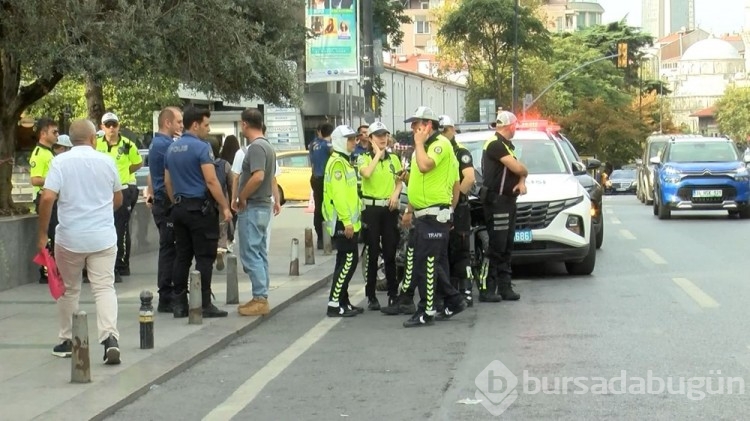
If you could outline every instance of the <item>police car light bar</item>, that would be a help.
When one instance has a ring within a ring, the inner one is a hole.
[[[517,130],[530,130],[547,131],[551,131],[556,132],[561,130],[561,127],[557,124],[550,122],[547,120],[525,120],[523,121],[519,121],[517,125]]]

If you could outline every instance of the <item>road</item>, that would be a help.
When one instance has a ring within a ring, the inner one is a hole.
[[[327,291],[322,290],[286,309],[223,350],[159,386],[109,418],[113,420],[229,420],[328,420],[345,418],[355,420],[452,420],[493,419],[492,411],[507,419],[746,419],[748,401],[743,382],[750,379],[750,337],[747,314],[750,291],[746,274],[750,221],[731,219],[721,212],[673,214],[673,220],[660,221],[631,195],[605,198],[606,235],[593,277],[568,277],[558,265],[516,273],[516,289],[523,295],[520,302],[478,305],[455,318],[428,328],[402,329],[403,316],[390,317],[368,312],[353,319],[328,319],[324,316]],[[476,378],[491,364],[494,389],[479,393]],[[351,290],[362,296],[360,278]],[[503,364],[510,374],[501,379]]]

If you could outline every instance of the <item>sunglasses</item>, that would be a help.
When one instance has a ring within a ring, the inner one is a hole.
[[[118,127],[119,124],[116,122],[108,122],[104,123],[104,125],[107,129],[108,128]]]

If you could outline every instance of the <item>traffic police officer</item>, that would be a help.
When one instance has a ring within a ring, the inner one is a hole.
[[[355,273],[358,262],[358,234],[361,228],[361,203],[357,190],[357,176],[350,160],[356,144],[356,132],[346,125],[336,127],[331,136],[332,140],[333,152],[326,165],[325,174],[323,212],[326,227],[336,246],[337,252],[336,261],[326,314],[330,317],[351,317],[363,312],[362,308],[353,306],[349,299],[348,289],[349,283]]]
[[[41,192],[54,155],[53,148],[57,142],[59,132],[57,124],[52,120],[48,118],[42,118],[37,121],[35,125],[38,143],[32,151],[29,159],[30,169],[30,180],[35,192],[34,205],[35,203],[35,211],[38,215],[38,209]],[[55,230],[58,222],[57,217],[57,207],[56,201],[52,208],[48,231],[49,244],[47,248],[52,255],[54,252],[54,248]],[[40,267],[40,274],[39,283],[44,284],[48,282],[46,267]]]
[[[401,180],[401,164],[397,155],[386,151],[389,133],[386,126],[381,122],[373,122],[368,129],[372,151],[360,155],[358,159],[358,170],[362,178],[363,223],[367,226],[366,243],[367,251],[365,264],[366,286],[366,293],[368,300],[368,309],[377,311],[381,309],[376,293],[378,263],[382,252],[388,288],[389,306],[397,305],[398,291],[398,281],[396,275],[395,255],[399,240],[398,221],[399,200],[402,187]]]
[[[135,144],[129,139],[119,133],[119,119],[114,113],[108,112],[102,117],[103,137],[97,138],[96,150],[108,154],[114,159],[122,186],[128,186],[123,189],[123,205],[114,213],[115,225],[118,237],[117,254],[115,265],[115,282],[122,282],[121,276],[129,276],[130,272],[129,264],[130,250],[130,245],[129,223],[132,210],[137,202],[139,193],[136,183],[135,172],[142,167],[142,159]]]
[[[457,143],[455,139],[456,131],[454,123],[449,116],[440,116],[440,125],[443,135],[450,140],[459,166],[459,197],[453,215],[453,228],[450,233],[449,260],[451,270],[450,275],[452,285],[464,294],[469,307],[473,306],[472,287],[472,274],[470,256],[471,214],[467,195],[474,186],[475,178],[472,155],[467,149]]]
[[[511,280],[511,256],[514,243],[516,212],[516,197],[526,193],[525,180],[528,174],[527,168],[517,160],[511,140],[515,134],[517,119],[513,113],[501,110],[497,115],[495,124],[496,132],[485,144],[482,159],[483,186],[480,191],[480,198],[484,205],[484,213],[489,239],[489,247],[482,266],[480,277],[480,302],[498,302],[502,300],[518,300],[521,296],[512,289]]]
[[[458,166],[450,141],[437,131],[439,119],[429,107],[418,107],[413,116],[404,121],[413,125],[415,150],[412,157],[408,188],[409,205],[403,221],[407,225],[411,223],[411,214],[414,213],[414,230],[410,247],[413,251],[413,280],[419,288],[421,299],[419,307],[412,317],[404,323],[404,327],[413,327],[431,324],[436,314],[436,302],[442,303],[442,297],[447,305],[441,310],[447,318],[464,310],[467,305],[461,293],[451,286],[449,279],[450,268],[448,264],[448,244],[452,209],[458,198]]]
[[[317,237],[317,249],[323,249],[323,237],[322,224],[323,220],[322,213],[323,196],[324,174],[326,164],[332,151],[331,146],[331,140],[330,136],[333,131],[333,126],[328,123],[322,123],[318,130],[318,135],[309,146],[309,152],[312,169],[312,173],[310,182],[313,193],[314,205],[314,227]]]
[[[188,317],[187,284],[193,257],[196,261],[196,268],[201,274],[203,317],[226,317],[228,313],[217,308],[211,301],[211,287],[213,264],[216,258],[219,234],[219,223],[218,210],[223,214],[224,220],[228,222],[232,217],[226,198],[217,178],[213,154],[208,143],[202,140],[208,137],[210,130],[210,110],[189,107],[184,110],[183,117],[185,131],[181,137],[169,146],[165,160],[165,185],[170,201],[174,204],[171,215],[173,220],[176,249],[174,269],[172,278],[174,287],[173,313],[175,318]],[[195,294],[200,292],[190,291]]]

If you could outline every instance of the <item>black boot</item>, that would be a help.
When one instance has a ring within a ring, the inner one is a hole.
[[[502,297],[496,294],[496,290],[497,286],[496,281],[492,280],[486,280],[484,290],[480,282],[480,287],[479,302],[490,302],[494,303],[502,301]]]
[[[505,280],[500,280],[498,283],[498,292],[502,299],[508,301],[515,301],[520,299],[520,295],[512,289],[512,284],[510,279]]]
[[[157,312],[162,313],[173,313],[173,304],[174,296],[171,294],[166,294],[162,295],[160,294],[158,303]]]
[[[402,293],[399,297],[399,309],[400,313],[405,314],[414,314],[416,311],[416,307],[413,301],[414,300],[413,295],[409,295],[408,293]]]
[[[173,314],[175,318],[183,318],[188,317],[189,307],[187,291],[182,292],[175,295],[173,303]]]
[[[202,291],[202,314],[204,318],[220,318],[228,316],[228,312],[217,308],[212,302],[212,295],[210,291]]]
[[[377,298],[378,297],[371,297],[369,298],[368,299],[368,310],[375,311],[381,310],[381,306]]]
[[[473,307],[472,283],[472,279],[465,279],[461,281],[461,288],[458,290],[463,293],[466,303],[468,307]]]
[[[380,311],[384,314],[389,315],[396,315],[400,314],[400,310],[399,301],[397,297],[388,297],[388,307],[381,307]]]

